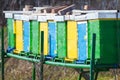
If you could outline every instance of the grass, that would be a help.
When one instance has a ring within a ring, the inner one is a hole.
[[[32,63],[25,61],[15,59],[11,58],[10,58],[5,65],[5,80],[31,80],[32,78]],[[75,70],[71,68],[61,67],[46,65],[44,65],[44,80],[76,80],[78,79],[78,75],[79,75]],[[109,72],[101,72],[98,77],[98,80],[114,80],[114,73],[112,70]],[[40,75],[39,74],[39,64],[36,64],[36,73],[37,77],[36,75],[36,80],[39,80]],[[117,73],[119,73],[119,71],[118,69]],[[120,79],[118,76],[118,80],[120,80]],[[117,75],[120,76],[119,74]]]

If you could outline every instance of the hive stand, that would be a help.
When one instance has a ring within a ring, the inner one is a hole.
[[[0,79],[4,80],[4,64],[5,60],[4,62],[5,55],[4,48],[4,26],[0,26],[1,30],[1,76],[2,78]]]

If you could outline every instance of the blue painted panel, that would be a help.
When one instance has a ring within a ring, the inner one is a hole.
[[[54,22],[48,22],[49,34],[49,55],[54,58],[56,55],[57,49],[57,45],[56,32],[56,23]]]
[[[78,61],[84,62],[87,58],[87,23],[85,22],[80,22],[82,23],[79,22],[77,26],[78,28]]]
[[[29,52],[30,50],[30,22],[28,21],[24,21],[24,25],[23,23],[24,27],[23,30],[24,28],[24,50],[25,52]]]

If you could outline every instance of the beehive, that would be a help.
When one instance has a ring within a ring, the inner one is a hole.
[[[57,54],[58,58],[66,58],[67,54],[67,25],[66,21],[60,21],[62,22],[57,22]]]
[[[15,30],[14,26],[15,28],[14,23],[14,19],[10,18],[8,18],[7,21],[8,34],[8,45],[10,49],[15,48],[15,35],[14,28]]]
[[[98,59],[98,63],[101,64],[114,64],[118,63],[118,56],[117,58],[118,53],[117,50],[118,52],[117,47],[117,26],[116,21],[117,23],[116,14],[117,13],[93,13],[95,14],[91,14],[87,17],[90,18],[88,17],[93,16],[93,18],[88,19],[88,58],[92,57],[90,56],[92,51],[92,34],[95,33],[96,33],[96,47],[95,54],[96,52],[95,56],[96,54],[95,58]]]
[[[16,49],[15,53],[21,53],[19,52],[23,51],[23,24],[22,20],[15,20],[16,34],[16,47],[15,51]]]
[[[24,42],[24,51],[26,52],[30,52],[30,22],[28,21],[23,21],[23,24],[24,28],[23,26],[24,32],[23,30]]]
[[[33,55],[34,54],[35,55],[40,54],[40,31],[39,22],[36,20],[32,20],[30,21],[31,25],[30,23],[31,28],[30,33],[31,33],[30,38],[31,41],[30,46],[31,46],[30,49]]]
[[[77,39],[78,41],[77,36],[77,22],[75,21],[67,21],[67,57],[68,59],[72,59],[73,60],[78,58],[78,54],[77,43]]]
[[[44,55],[48,55],[48,23],[46,22],[40,22],[40,31],[44,31]]]
[[[88,56],[87,58],[88,54],[88,45],[87,40],[88,42],[87,33],[88,35],[87,25],[87,21],[79,21],[81,22],[77,22],[77,26],[78,38],[78,59],[77,63],[83,63],[87,60]]]
[[[56,36],[57,38],[56,33],[56,22],[50,21],[49,20],[48,25],[49,33],[48,31],[49,35],[49,54],[51,57],[55,57],[57,53],[57,40]]]

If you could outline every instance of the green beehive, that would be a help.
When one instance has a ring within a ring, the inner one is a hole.
[[[7,21],[8,33],[8,44],[9,48],[14,48],[15,47],[15,43],[14,30],[14,19],[10,18],[8,18]]]
[[[90,57],[92,50],[92,34],[95,33],[96,35],[96,45],[95,54],[95,58],[98,59],[98,62],[96,63],[101,64],[114,64],[118,63],[118,54],[117,50],[118,52],[117,44],[118,40],[117,39],[118,35],[117,37],[117,24],[116,13],[93,13],[95,14],[90,14],[90,19],[88,21],[88,56],[89,60],[91,56]],[[91,16],[93,17],[95,18],[91,18]],[[89,14],[88,17],[89,19]]]
[[[66,40],[67,36],[67,28],[66,30],[67,26],[66,28],[66,22],[57,22],[57,50],[58,48],[57,53],[58,58],[65,58],[67,54],[67,38]]]
[[[7,31],[8,37],[8,50],[10,50],[14,48],[15,46],[15,41],[14,37],[15,39],[14,34],[15,32],[14,27],[14,23],[13,14],[11,13],[6,12],[5,14],[5,18],[7,18],[7,27],[8,33]]]
[[[119,11],[117,18],[117,33],[118,45],[118,60],[120,64],[120,36],[119,38],[120,30],[120,13]]]
[[[30,23],[30,46],[31,52],[35,55],[39,54],[40,52],[40,35],[39,22],[36,20],[31,20]]]

